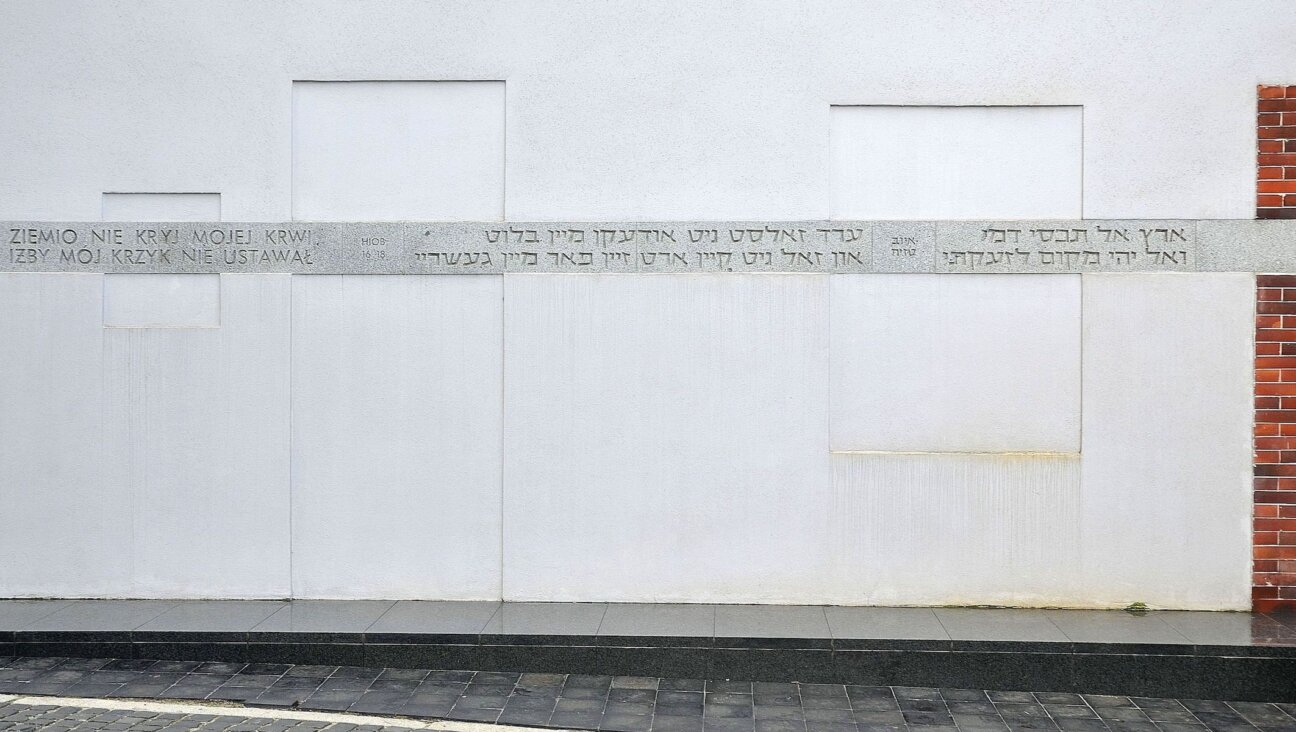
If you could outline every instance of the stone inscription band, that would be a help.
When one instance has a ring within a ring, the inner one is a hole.
[[[842,273],[1038,273],[1195,271],[1296,272],[1296,221],[1208,220],[1079,220],[1071,221],[891,221],[531,223],[504,222],[182,223],[136,222],[1,222],[5,242],[0,271],[209,273],[234,272],[344,274],[410,274],[767,272]]]

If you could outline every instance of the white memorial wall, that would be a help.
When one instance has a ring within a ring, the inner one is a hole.
[[[517,274],[463,275],[113,274],[0,272],[0,543],[0,596],[393,598],[883,604],[997,604],[1241,609],[1249,606],[1252,276],[1234,273],[934,274]],[[801,12],[771,1],[741,11],[683,3],[628,8],[578,2],[562,12],[389,2],[376,12],[341,2],[258,8],[256,23],[231,24],[243,6],[213,1],[201,10],[154,6],[145,20],[88,4],[74,17],[19,3],[0,11],[15,32],[0,65],[4,107],[0,178],[0,220],[820,220],[828,218],[1248,218],[1252,212],[1254,81],[1296,65],[1296,52],[1262,4],[1136,12],[1115,1],[1021,13],[1006,4],[973,11],[885,2],[885,13],[842,1]],[[1153,53],[1168,36],[1194,54]],[[68,36],[94,54],[59,50]]]

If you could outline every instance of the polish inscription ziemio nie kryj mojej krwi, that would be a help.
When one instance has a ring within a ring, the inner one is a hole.
[[[327,274],[560,273],[796,272],[815,273],[1056,273],[1103,272],[1290,271],[1296,267],[1296,222],[1233,220],[1081,220],[1077,221],[680,222],[661,223],[371,222],[312,223],[4,222],[3,271],[61,272],[270,272]]]

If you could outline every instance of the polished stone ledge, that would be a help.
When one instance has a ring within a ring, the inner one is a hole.
[[[1228,649],[1232,654],[1296,655],[1296,614],[1184,611],[1131,612],[1107,610],[752,605],[379,600],[0,600],[0,642],[96,639],[106,640],[284,642],[316,639],[341,642],[608,645],[647,642],[675,647],[1016,650],[1027,648],[1073,651],[1122,649],[1187,654],[1197,648]]]
[[[1065,273],[1104,272],[1296,272],[1296,220],[1039,220],[1035,221],[873,221],[643,222],[284,222],[280,223],[68,222],[7,221],[0,224],[6,244],[0,256],[0,270],[12,272],[390,274],[625,273]]]

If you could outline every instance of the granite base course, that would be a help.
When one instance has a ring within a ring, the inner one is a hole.
[[[590,638],[516,637],[509,644],[485,638],[408,637],[400,642],[316,638],[310,642],[267,641],[254,635],[218,639],[200,634],[193,641],[176,634],[169,641],[111,633],[101,640],[86,632],[19,634],[10,643],[0,643],[0,655],[385,667],[460,669],[511,672],[733,679],[748,681],[801,681],[806,683],[921,686],[1296,702],[1296,647],[1170,646],[1151,648],[1144,645],[958,641],[945,644],[873,641],[867,650],[815,639],[718,639],[713,643],[675,644],[671,638],[622,639],[614,643],[592,643]]]
[[[464,669],[487,672],[572,674],[894,686],[898,685],[1279,701],[1296,701],[1296,615],[1289,613],[1149,612],[1013,609],[607,604],[398,601],[276,601],[0,600],[0,656],[114,658],[130,664],[156,661],[426,669]]]

